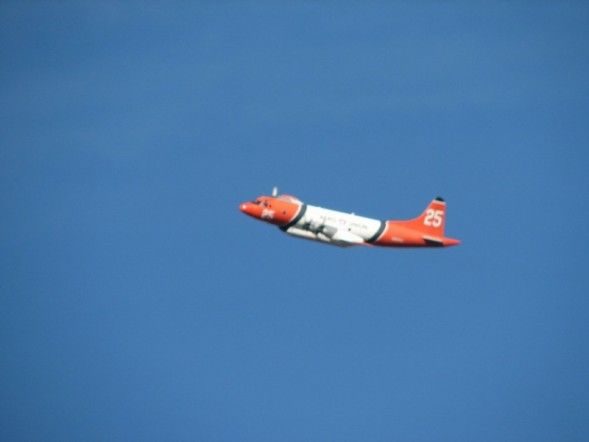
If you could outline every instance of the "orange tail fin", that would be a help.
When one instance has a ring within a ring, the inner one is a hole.
[[[437,237],[443,237],[444,233],[446,213],[446,204],[441,197],[435,197],[420,216],[414,219],[402,223],[413,229],[421,231],[425,234]]]

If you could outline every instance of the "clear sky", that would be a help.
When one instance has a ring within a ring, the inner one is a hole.
[[[0,439],[10,441],[116,440],[290,441],[313,440],[386,441],[585,441],[589,439],[589,311],[588,288],[589,5],[585,2],[137,2],[1,2],[0,13]],[[463,241],[462,246],[441,250],[341,249],[291,238],[238,212],[238,203],[270,192],[273,185],[307,202],[381,219],[416,217],[436,194],[448,201],[446,233]]]

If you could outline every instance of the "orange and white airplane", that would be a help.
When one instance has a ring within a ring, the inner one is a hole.
[[[419,217],[409,220],[391,220],[383,221],[305,204],[296,197],[288,195],[279,195],[275,187],[271,196],[261,196],[252,201],[242,203],[239,210],[254,218],[277,226],[283,231],[292,236],[318,241],[343,247],[362,245],[397,247],[446,247],[460,244],[459,240],[444,236],[446,204],[442,198],[436,197]]]

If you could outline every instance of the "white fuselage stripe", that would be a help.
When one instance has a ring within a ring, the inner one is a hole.
[[[308,226],[326,226],[333,227],[339,230],[349,232],[361,238],[365,241],[373,237],[378,231],[381,225],[381,221],[375,219],[359,216],[352,214],[323,208],[321,207],[308,205],[304,215],[293,226],[304,230]]]

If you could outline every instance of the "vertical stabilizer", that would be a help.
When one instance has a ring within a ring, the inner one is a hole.
[[[413,229],[418,230],[424,234],[436,237],[443,237],[444,235],[445,222],[446,218],[446,202],[440,197],[435,197],[419,217],[402,223]]]

